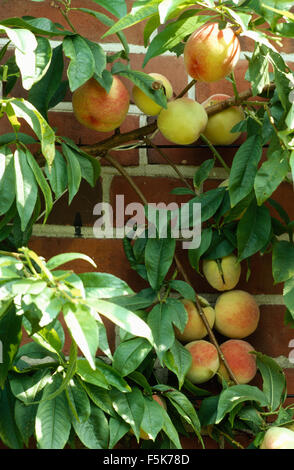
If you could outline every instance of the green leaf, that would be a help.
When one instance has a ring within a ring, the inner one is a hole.
[[[237,230],[238,256],[240,261],[251,256],[263,248],[269,240],[269,238],[271,231],[271,219],[269,209],[264,206],[258,206],[254,200],[250,205],[238,224]]]
[[[51,165],[54,159],[55,155],[55,133],[44,118],[39,112],[32,104],[27,101],[23,99],[13,98],[10,103],[17,117],[22,118],[26,121],[33,130],[41,142],[41,146],[42,152],[49,166]]]
[[[60,375],[54,375],[51,381],[44,389],[41,403],[38,406],[36,418],[35,432],[38,445],[40,449],[63,449],[67,442],[70,434],[71,424],[66,398],[64,392],[49,400],[46,400],[46,397],[51,395],[57,391],[60,387],[62,379]]]
[[[156,438],[163,426],[164,419],[162,407],[151,397],[144,397],[144,413],[142,421],[141,427],[148,435],[154,442]]]
[[[0,25],[4,25],[15,29],[18,28],[22,28],[30,31],[38,35],[58,36],[62,35],[72,35],[73,33],[64,29],[60,24],[53,22],[47,18],[42,18],[44,17],[36,18],[27,16],[21,18],[17,17],[2,19]],[[44,1],[42,0],[31,0],[34,1]]]
[[[55,158],[49,171],[47,163],[45,169],[46,175],[49,181],[56,198],[57,199],[65,192],[68,184],[67,172],[67,168],[65,160],[63,156],[60,152],[56,150]]]
[[[235,154],[231,170],[229,181],[229,191],[232,208],[245,197],[249,194],[253,187],[258,165],[262,154],[262,144],[260,136],[256,135],[248,138],[241,146]]]
[[[60,266],[72,261],[78,259],[86,261],[96,268],[97,267],[94,261],[88,256],[84,254],[78,253],[62,253],[64,254],[57,255],[49,259],[46,264],[47,268],[52,271],[53,270]]]
[[[170,307],[164,303],[162,303],[154,306],[148,316],[148,324],[151,329],[153,335],[155,347],[158,356],[160,361],[162,362],[164,354],[167,350],[171,348],[175,340],[174,331],[172,323],[173,317],[172,319],[171,313],[173,313]]]
[[[194,407],[188,398],[182,393],[176,390],[168,392],[164,395],[170,400],[171,403],[188,424],[190,424],[201,441],[201,434],[200,436],[201,425],[198,417]]]
[[[34,174],[36,180],[43,194],[45,203],[45,211],[46,211],[43,224],[44,223],[45,223],[51,211],[53,206],[53,202],[51,190],[41,169],[34,158],[30,151],[27,148],[26,152],[27,160]]]
[[[193,198],[187,203],[182,206],[181,213],[186,210],[186,206],[190,207],[189,208],[190,216],[190,223],[195,222],[191,219],[193,212],[192,207],[193,209],[193,204],[201,204],[201,221],[204,222],[211,218],[214,215],[221,204],[223,199],[226,192],[225,188],[221,187],[219,188],[213,189],[205,192]]]
[[[199,248],[195,249],[189,249],[188,252],[189,261],[192,267],[198,272],[199,272],[199,266],[200,260],[202,256],[207,250],[211,244],[213,233],[211,228],[204,228],[201,233],[201,242]]]
[[[35,427],[35,421],[37,409],[37,405],[27,406],[22,402],[16,399],[15,404],[15,411],[14,409],[15,422],[22,439],[27,447],[29,446],[29,440],[34,433]]]
[[[53,49],[52,58],[50,65],[46,73],[39,82],[34,84],[30,90],[28,97],[30,102],[34,105],[37,110],[42,114],[44,118],[48,120],[47,116],[47,112],[49,108],[50,102],[59,88],[62,76],[64,65],[62,50],[62,44]]]
[[[88,299],[87,302],[90,305],[100,314],[106,317],[121,328],[134,335],[137,336],[146,338],[153,345],[153,339],[151,331],[147,324],[138,316],[131,311],[124,308],[111,302],[99,299],[96,300]]]
[[[101,45],[97,43],[95,43],[85,38],[83,38],[86,42],[90,49],[92,53],[94,61],[94,74],[101,76],[103,71],[106,67],[106,54],[103,49]]]
[[[13,202],[15,198],[15,176],[14,167],[13,154],[9,147],[4,146],[0,148],[0,215],[7,213]]]
[[[31,51],[27,51],[24,53],[16,48],[15,54],[16,62],[21,72],[22,78],[22,82],[24,89],[28,90],[44,76],[50,65],[51,60],[52,56],[52,51],[50,43],[48,39],[43,37],[36,38],[37,42],[37,47]]]
[[[14,412],[15,406],[15,399],[11,392],[10,387],[8,381],[2,391],[0,388],[0,439],[4,444],[12,449],[22,449],[22,443],[21,436],[16,424]]]
[[[258,388],[254,386],[246,385],[235,385],[226,389],[220,394],[217,411],[216,424],[220,423],[223,419],[227,413],[231,412],[237,405],[246,401],[252,401],[257,403],[261,406],[268,406],[268,401],[266,395]]]
[[[117,371],[111,366],[105,363],[102,359],[96,358],[95,362],[96,366],[96,368],[100,370],[102,372],[110,386],[111,386],[119,390],[124,393],[131,391],[131,389],[125,379],[123,378],[121,373]]]
[[[105,273],[92,272],[90,273],[83,273],[79,274],[85,288],[87,298],[109,298],[118,296],[122,295],[123,296],[133,293],[132,289],[128,286],[126,282],[111,274]]]
[[[257,366],[261,373],[263,380],[263,392],[267,398],[268,404],[270,411],[275,411],[283,403],[285,396],[286,383],[286,379],[282,369],[272,358],[263,354],[259,352],[256,352],[257,359]]]
[[[138,441],[139,441],[141,423],[143,418],[145,406],[144,402],[144,398],[141,391],[138,388],[134,387],[132,391],[128,393],[114,392],[112,393],[113,406],[115,410],[122,419],[131,426]]]
[[[289,157],[287,149],[285,152],[277,151],[270,155],[269,159],[263,163],[257,172],[254,182],[254,188],[258,204],[258,205],[262,205],[272,194],[283,181],[289,171]]]
[[[130,13],[122,15],[120,20],[113,25],[102,37],[103,38],[110,35],[129,27],[133,25],[146,19],[156,13],[157,13],[157,7],[161,0],[151,0],[147,5],[143,5],[140,9],[140,7],[135,8],[133,7]]]
[[[76,305],[68,303],[64,305],[63,312],[65,321],[73,338],[84,355],[92,368],[95,369],[95,363],[94,359],[98,348],[99,338],[97,323],[91,314],[88,308],[84,307],[81,305]]]
[[[120,18],[124,17],[127,13],[127,9],[126,5],[125,0],[91,0],[93,1],[101,6],[118,18]]]
[[[173,443],[177,449],[182,449],[182,448],[178,433],[169,416],[167,412],[163,411],[164,420],[163,429],[165,433]]]
[[[208,159],[203,162],[195,173],[193,183],[194,183],[194,187],[199,188],[204,181],[208,178],[213,168],[215,163],[214,159]]]
[[[6,379],[9,371],[11,369],[13,362],[18,350],[21,341],[22,335],[22,331],[21,327],[22,323],[22,317],[16,315],[14,306],[11,306],[0,320],[0,353],[1,351],[0,360],[0,389],[4,388]]]
[[[145,261],[149,283],[154,290],[159,290],[172,264],[176,244],[175,239],[163,238],[159,239],[151,238],[147,242],[145,252]]]
[[[283,240],[275,243],[273,247],[272,264],[272,270],[275,283],[283,282],[288,280],[294,276],[294,247],[292,243]]]
[[[174,290],[175,290],[180,293],[182,297],[190,300],[195,301],[195,292],[193,288],[186,282],[179,280],[173,280],[169,282],[169,286]]]
[[[95,61],[93,56],[92,51],[85,39],[78,35],[75,35],[70,37],[66,37],[63,42],[63,49],[64,55],[70,59],[70,63],[67,70],[67,73],[69,81],[70,90],[73,92],[87,81],[92,77],[95,71]]]
[[[87,382],[83,382],[82,385],[86,392],[89,397],[95,405],[99,408],[100,408],[106,413],[113,417],[117,416],[114,410],[112,405],[112,401],[108,390],[105,389]]]
[[[36,372],[32,375],[24,374],[20,374],[11,378],[10,381],[11,390],[15,397],[26,405],[30,404],[36,400],[39,400],[42,391],[47,384],[51,380],[51,375],[49,369],[44,369]]]
[[[15,182],[16,202],[17,209],[21,220],[21,228],[23,232],[26,229],[31,217],[37,200],[38,190],[34,174],[28,162],[28,158],[26,153],[20,149],[16,149],[14,156]]]
[[[71,204],[72,200],[77,193],[79,189],[81,181],[81,177],[82,177],[80,164],[75,151],[72,150],[69,146],[62,142],[62,150],[65,157],[67,161],[67,172],[68,180],[69,200],[69,204]]]
[[[87,448],[92,449],[106,449],[108,445],[109,431],[108,422],[103,412],[99,408],[92,406],[91,409],[91,413],[88,419],[83,422],[79,422],[76,420],[73,421],[73,426],[76,433],[80,440]]]
[[[191,355],[183,345],[179,342],[176,339],[170,350],[166,352],[164,356],[163,361],[167,368],[176,374],[179,384],[179,389],[181,389],[184,383],[185,377],[187,373],[191,366],[192,360]]]
[[[113,358],[113,367],[118,370],[121,374],[123,376],[127,375],[135,370],[143,361],[152,348],[151,344],[147,340],[143,338],[135,338],[119,344],[115,351]]]
[[[102,388],[108,389],[110,388],[108,383],[103,373],[97,368],[94,370],[92,369],[87,361],[83,359],[78,359],[77,362],[77,373],[82,379],[84,381]]]
[[[114,447],[119,441],[129,430],[129,425],[123,421],[123,420],[116,417],[111,417],[109,421],[109,443],[108,448],[110,449],[114,448]]]
[[[85,390],[82,386],[77,379],[77,377],[73,377],[70,381],[66,390],[66,396],[69,404],[69,408],[73,415],[73,419],[75,419],[81,422],[85,422],[89,417],[91,412],[90,403],[88,396]]]

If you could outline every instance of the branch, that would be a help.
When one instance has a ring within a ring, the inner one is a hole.
[[[124,144],[140,140],[144,141],[144,138],[150,134],[154,133],[157,129],[157,121],[140,128],[138,128],[128,132],[119,134],[115,134],[108,138],[95,144],[80,147],[87,153],[94,156],[102,156],[103,151],[111,150]],[[233,106],[239,105],[244,101],[248,100],[250,97],[254,96],[251,89],[246,90],[246,91],[239,93],[238,97],[231,97],[214,105],[207,107],[206,110],[208,116],[215,114],[223,110]],[[268,93],[274,90],[276,85],[273,83],[263,88],[263,93]],[[177,98],[183,95],[181,92]],[[188,88],[186,87],[183,92]],[[192,82],[190,82],[191,87]]]

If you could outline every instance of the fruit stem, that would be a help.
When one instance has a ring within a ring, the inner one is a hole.
[[[177,95],[175,99],[178,99],[182,97],[196,84],[196,80],[194,79],[192,80],[191,80],[185,88]]]
[[[230,172],[230,169],[223,159],[222,157],[216,149],[212,144],[206,137],[204,134],[201,134],[200,136],[202,140],[206,143],[212,152],[215,158],[217,158],[220,162],[228,174],[229,176]]]

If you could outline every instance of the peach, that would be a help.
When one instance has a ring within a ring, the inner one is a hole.
[[[197,140],[205,128],[208,120],[207,114],[203,106],[197,102],[189,98],[183,97],[169,102],[166,109],[162,109],[159,114],[157,122],[158,128],[165,138],[171,142],[182,145],[188,145]]]
[[[239,384],[247,384],[253,379],[257,372],[256,359],[255,355],[251,353],[254,349],[251,344],[243,340],[231,339],[221,344],[220,348],[228,364],[236,378]],[[230,382],[230,378],[226,368],[221,361],[218,374],[222,377],[228,382]]]
[[[231,129],[245,118],[245,115],[241,106],[233,106],[208,117],[208,122],[203,134],[213,145],[230,145],[236,141],[240,136],[242,132],[231,132]],[[206,108],[231,97],[229,95],[219,94],[214,94],[201,104]]]
[[[202,320],[197,308],[195,304],[190,300],[184,299],[181,300],[184,305],[188,315],[188,320],[184,330],[182,333],[175,327],[175,335],[178,340],[182,342],[189,342],[200,339],[204,338],[208,333],[204,323]],[[205,315],[211,328],[213,327],[215,319],[215,314],[214,309],[210,306],[206,300],[201,297],[199,299]]]
[[[133,99],[135,104],[141,111],[147,115],[153,116],[158,115],[162,108],[162,107],[153,100],[148,96],[138,87],[134,85],[132,92]],[[171,99],[173,95],[173,90],[172,86],[170,82],[166,77],[161,74],[157,73],[150,73],[149,76],[153,77],[156,81],[161,83],[164,89],[167,100]]]
[[[247,337],[255,331],[258,325],[260,316],[259,308],[253,296],[245,291],[239,290],[231,290],[233,291],[226,292],[220,295],[217,300],[215,306],[215,316],[216,314],[215,326],[216,330],[223,335],[235,339],[241,339]]]
[[[128,90],[122,82],[117,76],[113,76],[113,82],[109,93],[93,78],[90,79],[73,93],[72,101],[74,114],[77,120],[86,127],[101,132],[106,132],[111,131],[119,127],[125,119],[128,112],[130,100]]]
[[[266,431],[263,441],[259,449],[294,449],[294,432],[284,427],[273,426]]]
[[[187,73],[193,78],[199,81],[206,82],[213,82],[224,78],[232,72],[240,57],[240,44],[238,38],[231,28],[226,28],[220,31],[218,23],[211,23],[203,26],[195,31],[189,38],[184,49],[184,61]]]
[[[210,285],[214,288],[219,291],[224,291],[233,289],[238,283],[240,278],[241,272],[241,265],[238,261],[237,257],[233,254],[224,257],[219,260],[215,260],[203,259],[203,272],[206,279]]]
[[[217,331],[228,338],[241,339],[252,334],[256,329],[258,325],[260,314],[259,308],[253,296],[247,292],[240,290],[231,290],[220,295],[217,300],[214,308],[215,310],[215,327]]]
[[[219,367],[219,359],[218,352],[215,346],[211,343],[207,341],[203,340],[197,340],[189,343],[184,346],[190,353],[192,358],[192,362],[191,366],[186,375],[186,378],[195,384],[200,384],[206,382],[212,378],[216,373]]]

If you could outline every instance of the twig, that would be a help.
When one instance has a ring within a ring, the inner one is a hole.
[[[200,136],[201,138],[207,145],[213,154],[215,158],[217,158],[220,162],[228,174],[230,173],[230,170],[228,166],[223,159],[220,154],[212,144],[206,137],[204,134],[201,134]]]
[[[146,136],[144,140],[145,140],[145,142],[153,147],[169,164],[174,170],[177,174],[182,182],[190,189],[193,191],[194,191],[194,189],[184,177],[178,168],[170,158],[155,144]]]

